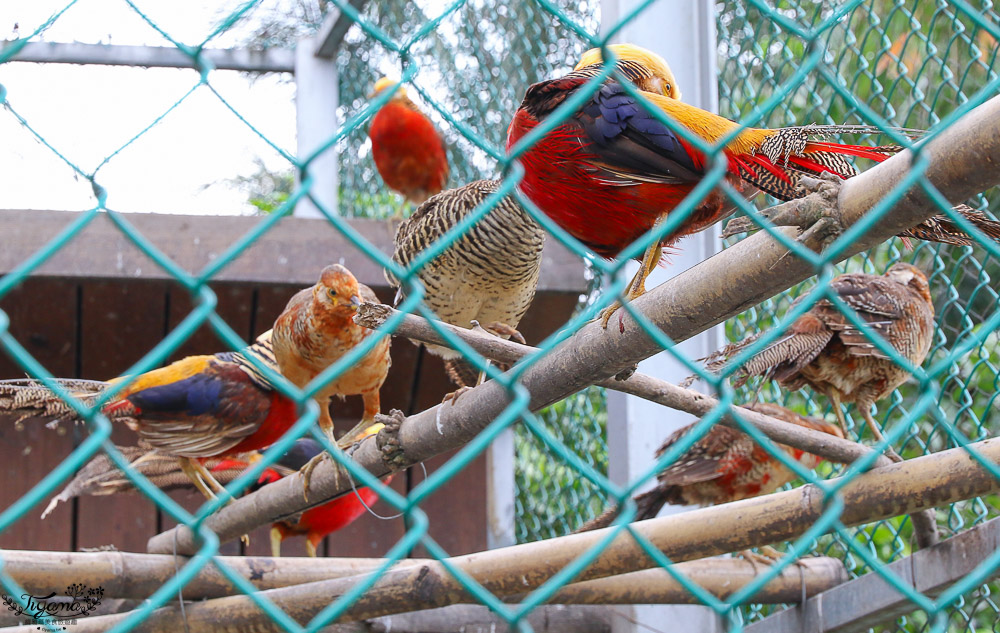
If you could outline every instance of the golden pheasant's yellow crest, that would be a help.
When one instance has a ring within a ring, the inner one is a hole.
[[[667,62],[660,56],[653,52],[638,46],[630,44],[614,44],[607,47],[616,55],[619,60],[630,61],[640,64],[648,69],[656,79],[653,81],[654,92],[670,98],[681,99],[681,93],[674,76]],[[601,63],[603,60],[600,48],[593,48],[584,53],[574,70]]]
[[[367,96],[369,98],[373,98],[382,92],[395,86],[399,83],[398,80],[392,79],[388,77],[383,77],[376,81],[372,90]],[[404,86],[400,86],[398,90],[394,94],[392,99],[406,99],[407,97],[406,91]]]

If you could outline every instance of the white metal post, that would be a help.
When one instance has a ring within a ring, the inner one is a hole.
[[[617,42],[629,42],[653,50],[665,58],[673,71],[684,101],[713,112],[718,110],[715,16],[713,0],[659,0],[621,30],[615,38]],[[621,485],[635,478],[652,464],[655,451],[671,432],[695,420],[688,416],[636,397],[608,391],[608,410],[609,477]],[[673,605],[637,605],[615,609],[612,633],[646,633],[650,630],[714,632],[725,630],[722,621],[709,607]],[[654,287],[721,250],[719,228],[713,228],[680,241],[680,251],[670,255],[670,265],[656,269],[647,282],[647,287]],[[639,364],[639,371],[676,383],[691,373],[669,353],[662,353]],[[689,359],[701,358],[718,348],[724,340],[724,329],[718,326],[675,347]],[[640,0],[602,0],[602,30],[606,32],[638,4]],[[689,508],[666,506],[662,514],[681,512]],[[632,261],[625,271],[630,278],[639,267]]]
[[[303,159],[332,138],[338,131],[337,109],[339,102],[339,78],[334,57],[321,57],[317,55],[318,48],[325,42],[320,36],[301,38],[297,44],[295,56],[297,151],[298,158]],[[314,160],[309,167],[309,172],[313,179],[311,190],[313,197],[330,212],[336,214],[338,210],[338,190],[339,182],[337,148],[332,147]],[[302,200],[295,208],[294,215],[300,217],[321,217],[320,211],[308,200]]]

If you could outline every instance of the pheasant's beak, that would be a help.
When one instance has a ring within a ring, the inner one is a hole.
[[[361,304],[361,300],[360,299],[357,295],[353,295],[352,297],[351,295],[350,301],[351,305],[355,307],[355,309],[359,308]]]

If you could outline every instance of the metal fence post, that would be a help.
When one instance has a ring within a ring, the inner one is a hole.
[[[655,51],[666,59],[674,73],[685,102],[714,112],[718,110],[715,17],[713,0],[659,0],[619,32],[615,41],[633,43]],[[662,407],[636,397],[608,391],[608,423],[609,476],[615,483],[623,483],[638,476],[652,462],[655,451],[671,432],[693,421],[691,417]],[[725,630],[720,618],[708,606],[634,605],[615,609],[612,633],[647,633],[651,630],[693,631],[712,633]],[[656,269],[647,282],[647,287],[654,287],[717,252],[721,245],[718,226],[680,242],[679,251],[670,254],[670,266]],[[671,355],[662,353],[641,363],[638,370],[674,383],[691,373]],[[680,344],[675,348],[691,359],[703,357],[720,346],[724,339],[724,328],[719,326]],[[602,28],[605,32],[638,4],[638,0],[602,0],[601,9]],[[661,514],[683,512],[686,508],[667,506]],[[630,278],[639,267],[632,261],[625,271]]]

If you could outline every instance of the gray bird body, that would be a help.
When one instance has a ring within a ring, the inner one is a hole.
[[[439,255],[424,266],[417,274],[427,291],[423,301],[444,322],[469,329],[474,319],[487,328],[491,323],[501,323],[516,329],[534,297],[539,275],[545,233],[515,201],[508,197],[504,199]],[[396,235],[393,261],[408,267],[419,254],[432,246],[498,189],[499,182],[483,180],[437,194],[424,203],[400,225]],[[427,346],[430,351],[447,359],[458,358],[459,352],[438,346]],[[400,281],[386,271],[387,279],[392,287],[400,288]]]

